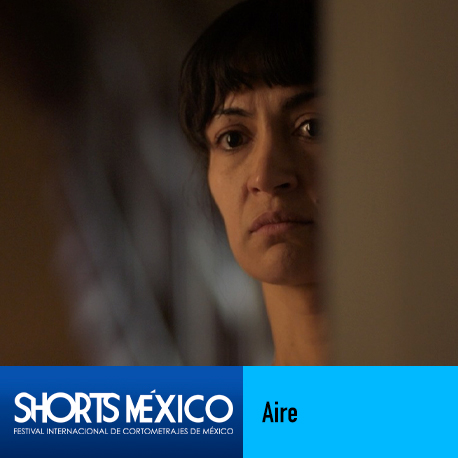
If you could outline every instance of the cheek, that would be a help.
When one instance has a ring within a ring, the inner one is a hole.
[[[215,167],[209,166],[208,181],[210,192],[217,207],[223,219],[228,239],[233,252],[237,251],[238,242],[241,236],[241,209],[238,204],[238,196],[236,184],[234,178],[222,172]]]
[[[319,157],[315,154],[310,154],[306,156],[306,157],[302,166],[304,173],[304,179],[306,191],[309,197],[315,205],[319,200],[319,194],[320,196],[319,185],[320,178],[319,176],[320,172]]]
[[[215,203],[224,219],[224,215],[223,210],[224,205],[223,201],[224,199],[224,195],[222,192],[224,185],[221,181],[220,176],[216,173],[215,169],[210,161],[207,177],[208,186],[209,190],[214,202]]]
[[[225,175],[220,172],[217,167],[213,166],[211,162],[210,163],[208,174],[208,181],[209,189],[215,203],[219,210],[227,228],[227,224],[231,221],[230,201],[230,197],[233,191],[230,187],[230,181],[225,178]]]

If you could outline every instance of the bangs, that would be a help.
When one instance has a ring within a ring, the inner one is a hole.
[[[207,148],[205,129],[216,108],[222,105],[228,94],[244,87],[253,88],[254,84],[263,83],[269,86],[289,86],[314,84],[316,77],[316,10],[314,1],[300,0],[248,0],[235,6],[220,17],[208,28],[191,49],[184,63],[182,70],[181,89],[182,93],[181,106],[182,125],[188,138],[194,146],[205,152]]]
[[[218,37],[222,41],[214,40],[215,50],[208,62],[208,83],[214,82],[215,87],[215,106],[220,105],[229,93],[240,89],[244,86],[252,88],[255,83],[263,83],[271,87],[276,86],[308,85],[315,82],[315,45],[314,28],[309,25],[316,23],[314,11],[303,1],[271,2],[271,8],[260,8],[253,17],[247,16],[233,24],[235,29],[231,34]]]

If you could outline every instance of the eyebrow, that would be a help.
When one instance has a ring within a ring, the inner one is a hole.
[[[309,90],[298,93],[287,99],[283,104],[281,109],[284,112],[293,110],[308,102],[319,95],[316,90]],[[220,107],[213,112],[210,118],[210,123],[216,116],[228,115],[234,115],[253,118],[253,114],[241,108],[233,107],[223,108],[225,107]]]
[[[226,108],[222,107],[218,109],[217,109],[212,115],[210,119],[212,119],[217,116],[226,115],[235,115],[247,117],[253,117],[253,115],[247,111],[240,108]]]
[[[284,112],[293,110],[308,102],[318,96],[318,92],[315,90],[310,90],[308,91],[304,91],[297,94],[289,98],[283,103],[282,107],[282,111]]]

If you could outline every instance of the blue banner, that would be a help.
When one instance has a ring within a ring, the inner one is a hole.
[[[195,456],[204,457],[227,457],[242,456],[242,368],[128,367],[67,367],[59,368],[12,367],[1,369],[0,430],[2,457],[117,457],[140,456],[177,457]]]

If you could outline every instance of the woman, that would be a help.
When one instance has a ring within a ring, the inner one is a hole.
[[[231,248],[237,261],[247,273],[261,282],[275,346],[274,365],[313,365],[326,363],[326,338],[324,318],[318,302],[317,237],[319,218],[317,179],[321,152],[320,137],[320,98],[316,72],[316,6],[314,1],[300,0],[248,0],[233,7],[214,22],[192,47],[183,64],[181,79],[181,117],[183,128],[190,142],[199,153],[208,178],[210,192],[223,218]]]

